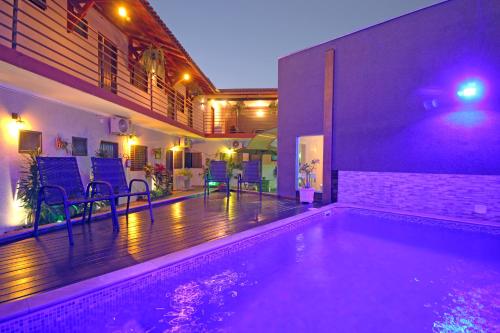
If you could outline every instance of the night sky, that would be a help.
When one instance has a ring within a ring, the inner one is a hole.
[[[262,0],[209,0],[188,1],[182,0],[149,0],[152,5],[204,72],[218,88],[269,87],[277,87],[277,59],[294,52],[416,10],[443,1],[441,0]]]

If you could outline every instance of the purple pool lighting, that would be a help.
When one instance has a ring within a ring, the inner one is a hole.
[[[123,292],[103,293],[91,307],[80,308],[76,311],[59,311],[56,319],[43,321],[37,331],[64,332],[70,327],[72,332],[368,332],[500,332],[500,240],[497,228],[489,233],[454,229],[457,224],[436,221],[360,210],[337,210],[333,216],[313,222],[212,260],[167,278],[155,274],[139,283],[131,281],[122,286]]]
[[[457,92],[457,96],[464,102],[473,102],[482,100],[484,96],[485,88],[484,83],[480,80],[475,79],[471,79],[464,82],[460,84]]]

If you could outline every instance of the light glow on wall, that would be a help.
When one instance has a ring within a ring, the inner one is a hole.
[[[452,125],[467,128],[473,128],[482,125],[487,120],[487,116],[483,111],[475,110],[463,110],[455,112],[448,114],[445,118],[446,122]]]
[[[264,111],[261,109],[260,109],[256,111],[256,116],[260,118],[264,117],[265,115]]]
[[[4,140],[10,144],[14,145],[18,145],[19,135],[20,130],[30,130],[31,128],[27,122],[18,118],[19,119],[14,119],[10,117],[2,118],[1,124],[1,128],[3,133]]]

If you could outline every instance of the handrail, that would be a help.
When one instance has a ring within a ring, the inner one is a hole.
[[[203,124],[202,113],[197,113],[198,120],[194,121],[192,108],[193,104],[191,98],[185,96],[175,89],[165,80],[159,77],[152,78],[149,74],[136,68],[132,77],[133,68],[129,66],[128,50],[125,51],[112,42],[108,43],[101,42],[99,36],[107,40],[106,36],[90,25],[86,24],[86,39],[76,31],[68,32],[68,22],[74,24],[76,30],[78,22],[86,23],[64,8],[56,1],[47,2],[47,8],[43,11],[29,3],[29,0],[0,0],[0,3],[8,5],[0,9],[0,44],[9,43],[12,48],[17,47],[18,51],[99,87],[110,90],[114,93],[154,112],[159,113],[181,124],[203,133]],[[9,9],[17,13],[17,18],[9,13]],[[12,36],[16,36],[15,43]]]

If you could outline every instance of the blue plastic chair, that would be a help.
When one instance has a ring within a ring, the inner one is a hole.
[[[111,185],[115,198],[123,197],[127,197],[126,217],[128,218],[131,196],[139,196],[146,195],[148,200],[151,222],[152,224],[154,222],[153,209],[152,209],[150,189],[148,184],[145,180],[139,179],[133,179],[127,184],[126,176],[121,158],[105,158],[91,157],[93,174],[95,180],[107,182]],[[132,185],[137,182],[144,183],[145,190],[141,192],[132,192]],[[92,213],[92,203],[89,216],[89,220]],[[97,192],[100,191],[99,185]]]
[[[258,184],[259,188],[259,192],[262,197],[262,188],[261,165],[259,160],[255,160],[253,161],[247,161],[242,163],[243,168],[243,172],[238,177],[238,191],[241,192],[243,183],[249,183]]]
[[[230,178],[227,172],[227,161],[211,161],[209,167],[209,173],[205,176],[204,193],[205,196],[210,194],[210,182],[225,183],[226,187],[227,196],[231,195],[230,194]]]
[[[34,235],[38,237],[38,231],[40,219],[41,203],[45,202],[48,206],[63,205],[65,214],[70,246],[74,244],[73,240],[71,219],[69,207],[73,205],[84,205],[84,213],[82,219],[84,222],[87,204],[99,201],[109,201],[112,212],[112,220],[115,231],[119,229],[115,203],[115,197],[111,186],[108,182],[102,181],[96,181],[90,182],[85,191],[81,178],[76,158],[74,157],[37,157],[37,161],[41,186],[39,191],[34,226]],[[101,186],[103,195],[90,197],[90,191],[97,186]]]

